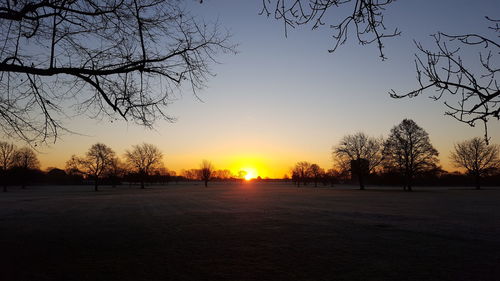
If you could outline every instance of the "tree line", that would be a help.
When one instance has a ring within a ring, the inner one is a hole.
[[[326,184],[339,181],[356,180],[361,190],[365,189],[366,180],[370,179],[372,183],[381,184],[401,184],[404,190],[411,191],[416,180],[420,183],[445,185],[451,183],[464,184],[456,179],[462,175],[454,173],[446,173],[439,165],[438,152],[431,143],[428,133],[411,119],[405,119],[400,123],[392,128],[387,139],[371,137],[362,132],[344,136],[337,145],[332,148],[332,154],[335,168],[326,171],[317,165],[306,162],[298,162],[292,170],[292,179],[298,187],[312,181],[316,185],[321,181]],[[449,157],[455,167],[465,170],[465,176],[473,179],[476,189],[480,189],[482,181],[487,176],[500,176],[499,146],[495,144],[488,144],[484,138],[474,138],[456,143]]]
[[[131,149],[127,149],[122,158],[110,147],[102,143],[93,144],[84,155],[73,155],[66,162],[65,169],[53,168],[48,168],[46,172],[40,171],[40,162],[35,151],[28,147],[17,148],[14,144],[0,140],[0,181],[6,193],[8,185],[19,185],[24,189],[29,184],[92,184],[96,192],[100,185],[110,185],[114,187],[125,182],[131,184],[136,183],[144,190],[145,185],[155,183],[166,184],[172,181],[203,181],[206,188],[210,180],[241,180],[246,175],[244,171],[240,171],[236,176],[228,169],[216,170],[211,162],[203,159],[198,169],[182,170],[179,176],[175,171],[168,170],[163,163],[163,154],[159,148],[154,145],[145,143],[133,145]]]
[[[5,142],[0,142],[0,171],[2,179],[1,180],[4,192],[7,191],[7,186],[12,183],[14,178],[17,178],[17,182],[24,189],[28,183],[28,179],[35,176],[40,164],[35,152],[31,148],[25,147],[18,148],[13,144]]]
[[[332,149],[334,167],[326,170],[317,165],[304,161],[296,163],[291,172],[291,180],[298,186],[304,186],[308,183],[330,185],[340,182],[357,181],[360,189],[364,189],[367,181],[373,184],[388,185],[400,184],[404,190],[412,191],[414,184],[462,185],[470,178],[478,190],[486,177],[500,179],[500,146],[486,142],[484,138],[475,137],[455,144],[449,158],[456,168],[462,168],[466,174],[447,173],[439,165],[438,152],[431,143],[428,133],[411,119],[406,119],[392,128],[387,138],[369,136],[362,132],[344,136]],[[17,148],[14,144],[0,141],[0,174],[3,191],[7,191],[7,186],[16,184],[23,188],[32,183],[73,184],[93,184],[95,192],[99,190],[99,185],[106,184],[115,187],[123,182],[136,183],[143,189],[147,183],[158,183],[165,184],[171,181],[186,181],[201,180],[207,188],[209,180],[242,180],[245,176],[245,171],[240,171],[236,176],[226,169],[216,170],[210,161],[203,160],[198,169],[181,170],[180,176],[164,167],[163,154],[159,148],[151,144],[144,143],[135,145],[125,151],[121,159],[113,149],[102,143],[93,144],[84,155],[72,155],[66,163],[65,169],[51,168],[45,173],[40,170],[40,163],[34,150],[28,147]]]

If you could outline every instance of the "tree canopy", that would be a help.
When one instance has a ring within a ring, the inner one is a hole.
[[[126,161],[131,168],[140,175],[141,179],[141,188],[144,188],[144,178],[150,174],[155,168],[159,168],[162,162],[163,155],[159,148],[151,144],[144,143],[139,145],[134,145],[131,150],[127,150],[125,154]]]
[[[500,157],[499,159],[500,148],[498,145],[492,144],[488,145],[484,139],[478,138],[477,137],[460,142],[455,145],[450,157],[456,167],[465,168],[469,174],[471,174],[475,179],[476,188],[480,190],[480,181],[482,177],[500,167]]]
[[[73,114],[87,114],[94,118],[122,118],[150,128],[158,118],[174,121],[165,111],[173,94],[185,83],[195,92],[202,88],[210,74],[210,63],[215,61],[215,56],[222,52],[233,52],[235,47],[228,42],[229,34],[220,31],[218,24],[211,25],[199,21],[181,8],[180,1],[158,0],[115,0],[93,1],[84,0],[70,1],[50,0],[22,1],[3,1],[0,5],[0,41],[2,47],[0,53],[0,127],[6,134],[20,138],[30,143],[43,142],[50,138],[55,140],[61,130],[67,130],[62,120]]]
[[[364,133],[360,132],[353,134],[344,136],[337,146],[333,147],[333,156],[339,167],[347,164],[351,164],[351,171],[357,173],[360,189],[364,189],[364,182],[363,182],[365,170],[369,173],[379,166],[383,158],[383,138],[378,138],[370,137]],[[366,165],[361,164],[366,162]],[[356,170],[352,171],[353,168]]]
[[[288,28],[294,28],[301,25],[311,25],[313,30],[323,26],[328,26],[332,31],[332,35],[334,42],[328,52],[334,52],[339,46],[344,44],[350,35],[362,45],[375,43],[379,51],[379,54],[382,59],[386,58],[383,50],[384,46],[383,41],[388,38],[401,35],[397,28],[388,31],[384,23],[384,15],[386,8],[396,1],[394,0],[382,0],[378,1],[368,0],[294,0],[290,1],[282,0],[263,0],[261,14],[265,14],[268,17],[272,15],[275,19],[283,22],[286,37]],[[342,10],[335,17],[333,11]]]
[[[427,132],[410,119],[405,119],[400,123],[392,128],[389,136],[385,142],[384,147],[384,160],[386,168],[391,169],[395,169],[404,175],[404,188],[410,191],[412,190],[412,182],[415,176],[431,169],[436,168],[438,161],[438,151],[432,146]]]

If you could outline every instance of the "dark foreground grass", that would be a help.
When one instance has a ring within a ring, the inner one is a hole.
[[[387,190],[363,191],[332,188],[296,188],[284,184],[249,184],[215,185],[206,189],[199,185],[183,185],[151,188],[144,190],[132,188],[106,188],[97,194],[84,187],[37,187],[0,194],[0,280],[197,280],[500,280],[500,190],[428,190],[409,193]]]

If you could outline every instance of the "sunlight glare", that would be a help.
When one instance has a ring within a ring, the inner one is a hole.
[[[255,169],[249,168],[243,168],[242,170],[246,172],[244,177],[246,181],[250,181],[250,180],[255,178],[257,177],[257,173]]]

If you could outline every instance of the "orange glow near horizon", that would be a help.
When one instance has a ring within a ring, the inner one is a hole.
[[[240,170],[245,172],[245,177],[244,175],[245,180],[249,181],[250,180],[255,178],[258,177],[258,173],[255,169],[251,168],[243,168]]]
[[[230,172],[240,178],[244,179],[248,181],[255,178],[259,177],[272,177],[272,171],[270,171],[266,162],[266,159],[259,155],[253,155],[248,154],[244,155],[237,155],[233,156],[225,161],[228,164]]]

